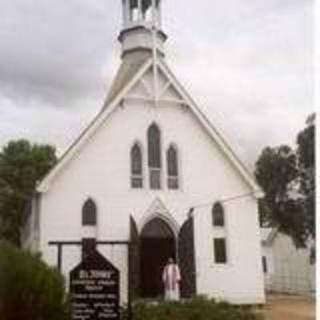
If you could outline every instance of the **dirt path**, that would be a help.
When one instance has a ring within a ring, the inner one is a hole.
[[[315,303],[314,299],[294,296],[285,296],[273,295],[268,297],[267,301],[266,310],[266,320],[315,320]]]

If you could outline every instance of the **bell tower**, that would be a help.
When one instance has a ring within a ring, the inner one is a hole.
[[[125,58],[129,56],[144,55],[151,55],[154,47],[157,48],[157,53],[162,56],[164,56],[164,44],[167,38],[166,34],[162,31],[161,20],[161,0],[122,0],[123,12],[123,26],[119,36],[119,40],[122,46],[122,58]]]

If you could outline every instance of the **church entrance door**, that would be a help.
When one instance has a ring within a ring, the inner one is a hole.
[[[159,218],[155,218],[146,224],[143,229],[140,238],[140,250],[141,290],[141,296],[145,298],[160,298],[163,294],[162,274],[164,266],[165,266],[169,257],[173,257],[176,258],[176,241],[174,233],[171,228],[166,222]]]

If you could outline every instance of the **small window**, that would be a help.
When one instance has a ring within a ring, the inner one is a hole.
[[[213,205],[212,212],[213,225],[217,227],[224,227],[225,225],[224,209],[221,203],[219,202],[218,202]]]
[[[223,238],[218,238],[214,239],[214,251],[215,263],[219,264],[223,264],[227,263],[226,243],[226,240]]]
[[[132,147],[131,152],[131,187],[136,189],[143,188],[143,184],[142,163],[142,154],[141,149],[138,144],[136,144]]]
[[[148,135],[148,162],[149,170],[150,188],[153,189],[161,189],[161,156],[160,135],[160,131],[157,125],[155,124],[154,124],[149,127],[147,137]]]
[[[171,189],[178,189],[179,187],[178,174],[178,156],[176,148],[172,146],[171,145],[167,152],[167,160],[168,180],[168,188]]]
[[[97,222],[97,211],[96,206],[93,200],[92,199],[88,199],[83,206],[82,211],[82,225],[85,226],[96,226]]]
[[[262,258],[262,262],[263,270],[264,274],[267,274],[268,272],[267,259],[264,255]]]

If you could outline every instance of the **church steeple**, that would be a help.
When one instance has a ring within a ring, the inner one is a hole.
[[[167,38],[166,34],[162,31],[161,20],[162,20],[161,13],[161,0],[122,0],[123,12],[123,28],[120,34],[119,39],[122,45],[122,56],[123,58],[133,54],[136,55],[138,51],[141,54],[152,54],[153,45],[156,45],[157,51],[162,55],[164,55],[164,43]],[[156,31],[154,40],[153,35],[153,27]]]

